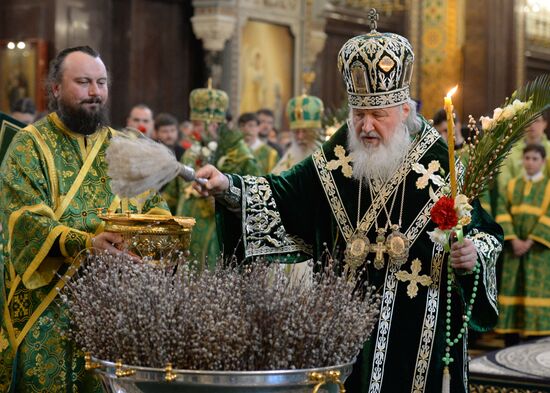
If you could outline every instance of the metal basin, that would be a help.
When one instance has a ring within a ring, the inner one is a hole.
[[[353,363],[330,367],[313,369],[239,372],[179,370],[127,366],[105,361],[95,361],[87,366],[94,368],[107,392],[118,393],[251,393],[279,393],[283,392],[296,393],[328,392],[335,393],[343,390],[343,383],[350,374],[352,370]]]
[[[192,231],[196,219],[188,217],[167,216],[155,215],[126,213],[122,214],[118,214],[106,214],[98,216],[105,222],[105,231],[113,232],[121,234],[128,250],[136,255],[149,261],[157,261],[168,260],[172,258],[177,258],[179,252],[183,252],[189,249]]]

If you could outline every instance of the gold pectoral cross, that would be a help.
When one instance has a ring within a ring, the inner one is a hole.
[[[375,253],[374,263],[374,267],[379,270],[383,268],[384,264],[384,255],[387,251],[387,248],[385,244],[386,239],[384,235],[386,230],[383,228],[378,228],[377,230],[378,234],[376,238],[376,242],[370,245],[370,251]]]
[[[411,272],[403,271],[403,270],[396,273],[396,278],[400,281],[406,282],[410,281],[407,287],[407,294],[411,299],[417,296],[418,290],[418,284],[428,286],[432,284],[432,280],[430,276],[426,275],[419,275],[421,268],[421,261],[417,258],[412,261],[411,266]]]
[[[332,171],[342,166],[342,172],[345,177],[351,178],[352,176],[353,170],[349,162],[353,160],[351,154],[347,156],[345,150],[341,145],[337,145],[334,149],[334,153],[338,159],[332,160],[327,163],[326,166],[327,169]]]

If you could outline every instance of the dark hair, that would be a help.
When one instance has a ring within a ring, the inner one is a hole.
[[[238,125],[241,126],[245,124],[250,121],[253,121],[257,123],[255,124],[259,124],[259,122],[258,118],[255,113],[249,112],[248,112],[240,115],[238,119]]]
[[[256,115],[265,115],[270,117],[273,118],[275,117],[273,111],[267,108],[260,108],[256,113]]]
[[[446,111],[442,108],[441,108],[434,114],[432,119],[434,127],[446,121]],[[457,111],[453,111],[455,123],[459,122],[458,116],[456,112]]]
[[[444,109],[442,108],[441,108],[434,114],[432,119],[433,121],[433,125],[435,126],[442,123],[442,122],[446,121],[446,113]]]
[[[528,144],[523,150],[523,155],[524,155],[529,152],[536,152],[540,154],[543,159],[547,158],[546,157],[546,152],[545,148],[541,145],[537,144]]]
[[[90,47],[88,46],[77,46],[64,49],[58,53],[56,57],[50,62],[48,76],[46,81],[46,85],[49,101],[48,107],[52,110],[57,109],[57,102],[53,94],[53,85],[61,82],[63,74],[63,64],[66,57],[73,52],[83,52],[95,58],[100,57],[99,53]]]
[[[30,114],[34,115],[36,112],[36,108],[32,99],[25,97],[26,98],[21,98],[16,101],[13,106],[12,111],[13,112],[18,112],[23,113]]]
[[[155,117],[154,122],[154,127],[156,131],[159,127],[174,125],[177,129],[178,125],[178,122],[177,118],[170,114],[166,113],[160,113]]]
[[[152,109],[147,105],[143,103],[140,103],[133,105],[132,108],[131,107],[129,115],[134,109],[142,109],[149,110],[151,113],[152,114],[154,113]]]

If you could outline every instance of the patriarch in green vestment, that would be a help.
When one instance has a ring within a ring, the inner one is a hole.
[[[513,336],[546,336],[550,334],[550,267],[547,263],[550,259],[550,217],[548,209],[550,202],[550,186],[549,177],[545,174],[546,158],[546,151],[542,145],[532,144],[523,148],[523,160],[524,174],[510,180],[498,203],[496,221],[503,227],[505,243],[500,294],[498,298],[501,314],[495,330],[499,333],[510,334],[510,341],[516,341]]]
[[[227,94],[223,90],[209,88],[201,88],[193,90],[190,94],[190,117],[197,131],[192,136],[191,144],[184,153],[180,161],[184,164],[193,168],[198,168],[206,164],[210,163],[224,171],[246,175],[259,175],[260,171],[252,153],[244,141],[242,133],[228,128],[225,122],[229,101]],[[213,197],[204,197],[194,190],[191,182],[186,182],[178,178],[167,186],[164,193],[174,195],[177,200],[176,215],[196,218],[196,222],[193,231],[190,247],[191,258],[196,259],[201,266],[214,267],[217,260],[222,250],[217,237],[215,214],[215,202]]]
[[[205,185],[195,187],[202,193],[216,195],[218,228],[225,247],[235,248],[242,258],[264,257],[276,261],[298,262],[311,258],[319,259],[328,247],[343,273],[357,272],[356,277],[375,286],[382,297],[379,320],[373,334],[357,357],[353,372],[346,382],[346,390],[356,393],[442,392],[445,365],[449,360],[450,392],[468,392],[467,358],[467,339],[464,327],[464,316],[468,312],[470,327],[479,330],[492,329],[498,317],[495,263],[502,246],[502,230],[480,207],[479,202],[472,201],[471,222],[464,229],[464,241],[453,243],[449,252],[432,238],[435,225],[430,219],[435,196],[442,195],[443,187],[426,168],[449,166],[447,145],[436,130],[416,112],[416,106],[409,95],[414,59],[411,45],[404,37],[391,33],[379,33],[374,25],[370,33],[352,38],[343,45],[338,57],[338,66],[346,83],[350,113],[347,123],[310,156],[279,176],[252,177],[221,173],[212,166],[201,168],[196,174],[209,180]],[[480,280],[475,286],[473,271],[478,269]],[[417,172],[423,166],[425,173]]]
[[[64,286],[64,282],[78,270],[81,253],[90,248],[117,253],[122,237],[118,234],[103,231],[104,226],[98,215],[98,209],[106,209],[158,214],[170,214],[167,207],[158,194],[144,195],[134,200],[122,200],[112,193],[105,158],[105,152],[111,138],[117,131],[107,126],[108,74],[104,64],[96,51],[86,46],[62,50],[51,63],[48,85],[53,113],[18,132],[11,143],[0,171],[0,215],[2,222],[3,261],[1,265],[1,301],[3,317],[0,332],[0,390],[22,392],[102,392],[99,382],[90,373],[85,372],[83,354],[66,335],[69,328],[69,321],[63,305],[57,299],[58,290]]]

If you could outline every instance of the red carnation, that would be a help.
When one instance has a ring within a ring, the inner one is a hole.
[[[201,141],[202,139],[200,132],[196,131],[193,131],[192,133],[192,137],[197,141]]]
[[[181,143],[182,148],[186,150],[190,149],[192,145],[192,143],[191,142],[187,140],[183,140]]]
[[[454,208],[454,199],[449,197],[443,196],[436,203],[431,210],[431,218],[437,225],[440,230],[446,230],[451,229],[458,224],[458,216]]]

